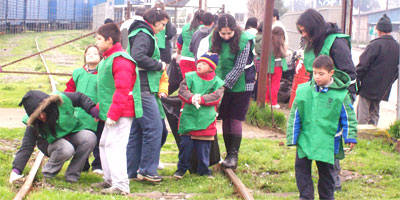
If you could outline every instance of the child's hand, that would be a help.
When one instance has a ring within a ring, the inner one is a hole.
[[[158,94],[160,99],[162,98],[166,98],[168,95],[167,94],[162,92],[163,93],[160,93]]]
[[[350,152],[354,147],[356,144],[357,143],[349,143],[349,146],[350,150],[349,148]]]
[[[200,108],[201,96],[200,94],[196,94],[192,96],[192,104],[198,109]]]

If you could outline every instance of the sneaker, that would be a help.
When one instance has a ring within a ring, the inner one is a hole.
[[[144,181],[143,180],[151,182],[158,182],[162,181],[162,177],[157,175],[153,176],[151,175],[147,175],[139,173],[138,174],[137,176],[138,180]]]
[[[120,195],[128,195],[129,193],[123,191],[115,187],[108,187],[110,188],[106,188],[101,190],[101,194],[108,194],[115,195],[113,194]]]
[[[112,186],[108,183],[103,181],[104,182],[100,182],[91,184],[91,187],[94,188],[109,188]]]
[[[280,108],[280,105],[278,104],[274,105],[271,107],[278,109]]]
[[[161,170],[163,170],[165,167],[164,163],[160,162],[159,161],[158,168],[156,169]]]
[[[174,174],[173,176],[178,179],[182,179],[184,175],[186,172],[186,170],[182,170],[178,169]]]
[[[100,175],[103,175],[104,174],[102,169],[96,169],[92,171],[94,172],[93,173]]]

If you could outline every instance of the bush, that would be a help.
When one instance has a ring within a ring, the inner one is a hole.
[[[272,127],[271,111],[269,106],[266,106],[263,108],[258,107],[256,102],[252,101],[251,102],[246,117],[246,122],[257,126],[261,128]],[[283,130],[286,130],[286,118],[284,114],[276,110],[274,110],[274,119],[275,125],[279,128]]]
[[[400,139],[400,120],[395,121],[391,126],[390,124],[390,127],[388,131],[391,137],[396,139]]]

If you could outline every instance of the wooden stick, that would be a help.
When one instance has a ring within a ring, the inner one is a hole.
[[[254,197],[250,194],[248,189],[246,187],[236,175],[231,168],[226,168],[222,167],[222,168],[225,173],[235,186],[238,190],[239,194],[241,195],[243,199],[248,200],[254,200]]]
[[[30,172],[25,181],[25,182],[15,197],[14,200],[22,200],[29,191],[31,190],[34,179],[38,170],[41,165],[44,155],[41,151],[39,151],[34,164]]]

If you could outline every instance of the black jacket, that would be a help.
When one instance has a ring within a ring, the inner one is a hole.
[[[166,25],[165,30],[166,28],[165,36],[166,34],[165,43],[165,48],[160,48],[161,60],[166,63],[169,64],[171,63],[171,45],[170,40],[176,35],[177,31],[176,27],[170,22],[169,21]]]
[[[143,32],[139,32],[136,36],[132,37],[129,39],[131,50],[131,57],[136,61],[139,68],[140,83],[142,92],[145,91],[149,91],[149,85],[147,75],[147,71],[162,71],[162,63],[156,60],[152,59],[153,52],[154,52],[155,42],[149,35]],[[148,29],[150,33],[154,35],[152,28],[144,21],[137,20],[129,27],[129,33],[136,29],[140,28],[144,28]]]
[[[388,100],[392,84],[397,79],[398,75],[399,53],[399,45],[393,37],[389,35],[385,35],[372,40],[360,57],[360,61],[356,68],[358,81],[360,82],[359,94],[365,98],[372,100]]]
[[[336,67],[340,70],[346,73],[350,76],[351,80],[355,80],[356,78],[356,72],[354,64],[352,60],[351,51],[349,47],[348,42],[346,39],[342,38],[337,38],[333,43],[331,48],[330,51],[330,56],[333,60]],[[326,31],[326,35],[329,35],[335,33],[342,33],[342,32],[336,24],[332,23],[327,23]]]
[[[27,126],[23,137],[21,146],[16,154],[16,155],[12,164],[12,167],[17,169],[21,172],[23,171],[34,149],[35,145],[37,145],[40,151],[47,156],[49,156],[47,152],[48,142],[40,136],[36,136],[33,132],[33,128],[31,126]],[[63,92],[67,97],[71,99],[74,107],[80,107],[89,113],[90,110],[95,104],[90,98],[83,94],[79,92],[73,92],[75,93],[67,92]]]

